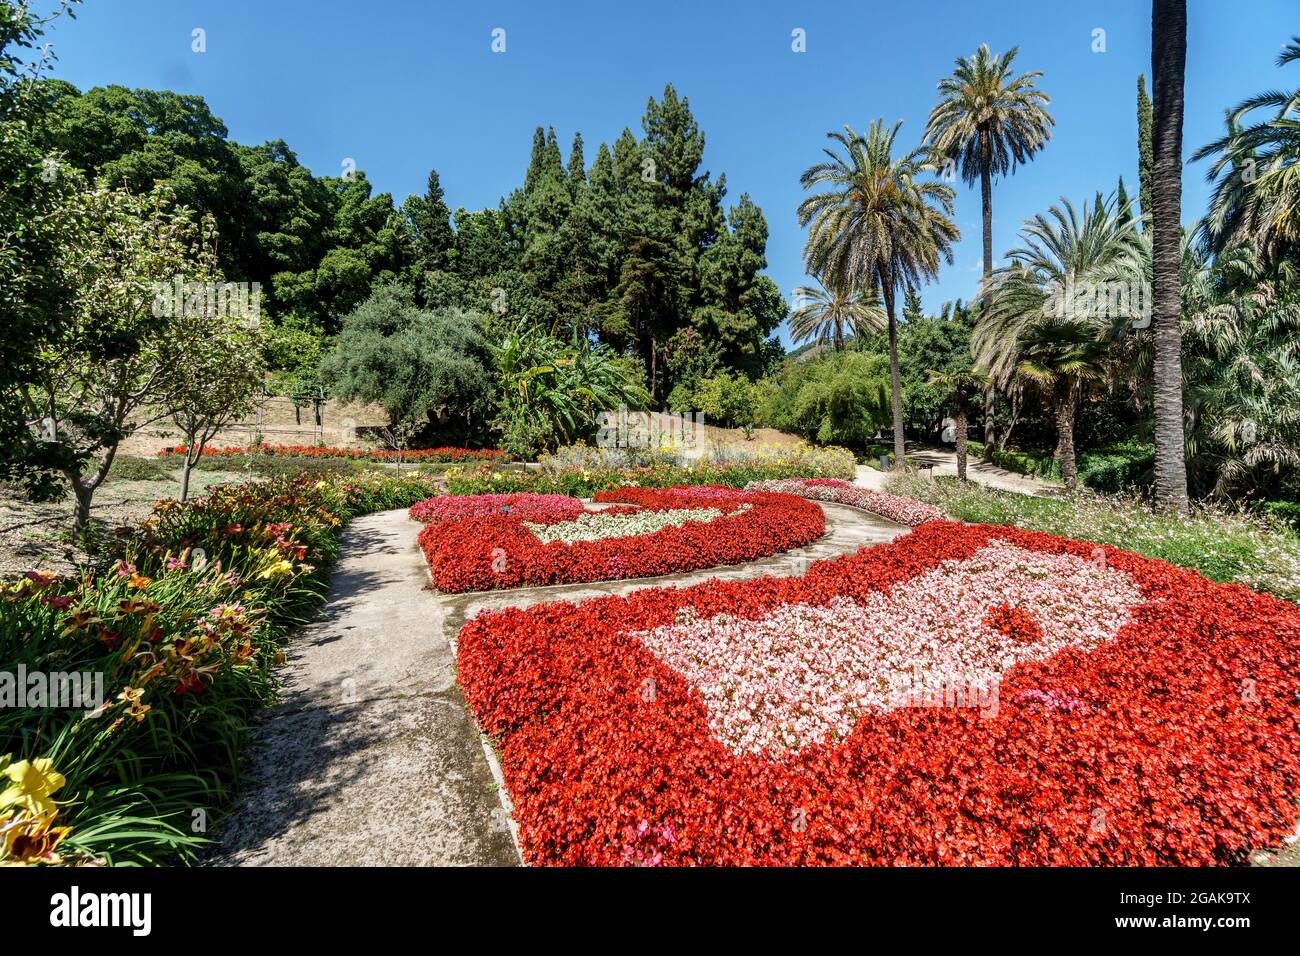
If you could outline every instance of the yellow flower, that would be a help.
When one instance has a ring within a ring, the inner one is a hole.
[[[50,798],[51,794],[61,788],[66,782],[64,776],[53,769],[53,761],[48,758],[39,758],[34,761],[22,760],[5,767],[3,773],[12,783],[0,795],[0,809],[15,806],[24,807],[32,816],[56,811],[56,806]]]
[[[268,579],[292,573],[294,564],[290,561],[281,559],[272,563],[257,576],[262,579]]]

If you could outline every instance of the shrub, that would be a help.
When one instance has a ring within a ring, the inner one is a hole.
[[[482,467],[471,470],[454,469],[447,472],[447,491],[452,494],[475,494],[511,492],[553,493],[586,498],[600,491],[631,487],[660,487],[709,484],[740,488],[752,481],[798,477],[851,479],[855,474],[856,460],[845,448],[800,446],[796,448],[745,450],[720,453],[719,460],[703,460],[693,465],[659,463],[637,467],[551,467],[544,457],[544,468],[514,471]]]
[[[1080,452],[1077,457],[1079,482],[1092,490],[1107,493],[1116,493],[1130,487],[1148,483],[1154,463],[1154,445],[1133,441]],[[1050,453],[995,450],[991,459],[996,466],[1012,472],[1059,481],[1061,477],[1059,463]],[[982,456],[984,448],[982,442],[970,441],[969,452],[974,459]]]

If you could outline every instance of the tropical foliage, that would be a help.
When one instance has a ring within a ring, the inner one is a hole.
[[[904,454],[904,429],[897,341],[896,295],[937,275],[941,259],[951,262],[951,247],[960,234],[952,220],[954,190],[940,182],[926,178],[931,172],[925,151],[918,147],[896,159],[892,153],[902,122],[887,129],[883,120],[876,120],[863,137],[846,125],[844,131],[827,133],[834,146],[824,149],[827,159],[806,169],[799,180],[805,190],[816,190],[798,205],[799,224],[810,228],[804,251],[807,268],[833,287],[853,289],[868,296],[874,287],[883,295],[888,331],[895,454],[900,462]]]

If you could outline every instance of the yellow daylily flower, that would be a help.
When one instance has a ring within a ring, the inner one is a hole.
[[[38,758],[34,761],[24,760],[9,764],[2,773],[12,782],[0,795],[0,809],[15,806],[22,807],[33,815],[56,812],[57,807],[49,797],[66,783],[64,776],[53,769],[53,761],[48,758]]]
[[[262,579],[268,579],[292,573],[293,569],[293,564],[291,561],[282,559],[272,563],[257,576]]]

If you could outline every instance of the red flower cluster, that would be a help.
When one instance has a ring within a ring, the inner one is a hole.
[[[653,576],[750,561],[807,544],[825,533],[824,516],[817,504],[789,495],[710,488],[623,489],[598,493],[596,501],[625,503],[646,510],[719,508],[731,512],[707,522],[691,522],[639,536],[615,537],[592,541],[543,543],[525,526],[526,518],[511,513],[429,524],[420,532],[419,542],[430,565],[433,583],[442,592],[457,592]],[[539,518],[536,523],[552,524],[566,517]]]
[[[655,588],[573,604],[560,602],[480,614],[460,631],[458,680],[481,726],[497,739],[526,857],[540,864],[618,864],[628,861],[629,833],[672,833],[649,848],[665,864],[924,864],[1108,865],[1240,863],[1252,848],[1276,845],[1295,828],[1300,787],[1300,608],[1154,560],[1105,547],[1108,565],[1133,577],[1145,599],[1114,639],[1087,652],[1071,648],[1043,661],[1018,663],[1004,674],[995,716],[970,708],[905,707],[863,717],[839,743],[810,745],[776,759],[733,753],[711,734],[701,697],[631,634],[700,615],[757,619],[784,602],[823,604],[838,596],[861,598],[976,551],[998,537],[1028,549],[1093,559],[1095,546],[1012,528],[930,522],[892,543],[813,565],[804,577],[709,582],[689,589]]]
[[[990,628],[1021,643],[1035,643],[1044,637],[1042,627],[1031,614],[1023,609],[1004,602],[991,608],[983,621]]]
[[[204,449],[204,457],[218,457],[251,454],[297,457],[377,461],[416,461],[438,463],[500,461],[508,457],[504,451],[493,449],[471,449],[448,447],[409,450],[399,453],[391,450],[375,449],[338,448],[317,446],[268,444],[262,443],[245,447],[235,446]],[[184,455],[187,446],[178,445],[161,449],[157,454],[161,458]]]

